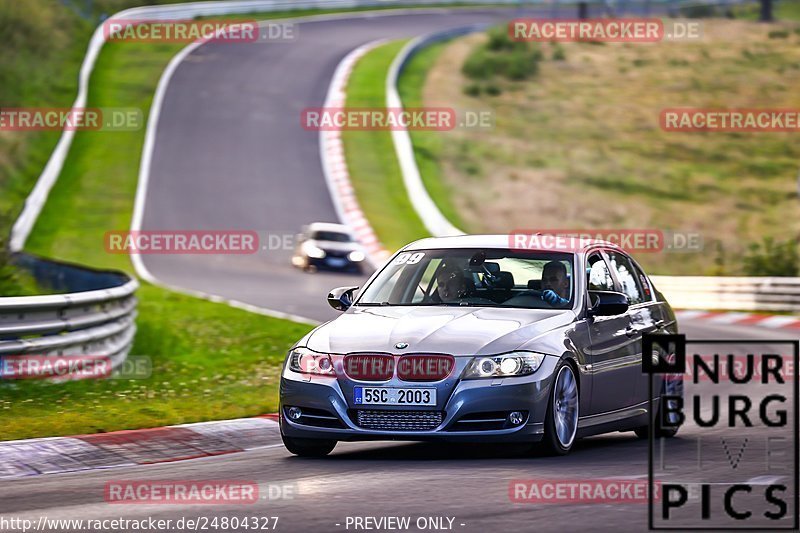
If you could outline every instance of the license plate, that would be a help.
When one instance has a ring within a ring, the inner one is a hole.
[[[399,405],[422,406],[436,406],[436,388],[402,388],[380,387],[354,387],[354,403],[357,405]]]
[[[327,259],[329,265],[335,267],[341,267],[345,265],[346,265],[347,261],[345,259],[341,258],[328,258],[328,261]]]

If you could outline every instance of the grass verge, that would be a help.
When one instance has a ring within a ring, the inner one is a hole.
[[[7,383],[2,386],[0,440],[99,432],[255,415],[276,410],[279,367],[289,346],[311,328],[306,325],[271,318],[177,294],[146,284],[139,290],[138,334],[131,354],[148,356],[152,362],[152,375],[148,379],[74,382],[56,386],[32,381]],[[127,256],[104,253],[103,234],[110,228],[129,228],[138,176],[139,163],[145,130],[130,132],[79,131],[76,135],[63,171],[32,233],[27,249],[35,253],[104,268],[114,268],[133,272]],[[156,86],[165,66],[182,44],[111,43],[102,50],[90,83],[89,106],[138,107],[147,116]]]
[[[149,379],[76,382],[55,386],[47,383],[15,382],[1,384],[0,406],[3,416],[0,440],[111,431],[253,415],[274,410],[277,404],[277,376],[286,348],[310,328],[305,325],[273,319],[177,294],[146,284],[139,290],[139,329],[132,354],[150,356],[153,374]],[[27,244],[28,251],[94,266],[133,271],[126,257],[106,254],[101,243],[106,229],[129,227],[144,135],[144,131],[103,133],[81,130],[75,137],[64,168]],[[147,117],[158,79],[169,60],[183,45],[179,44],[111,43],[103,48],[92,76],[88,107],[139,107]],[[13,156],[20,163],[10,169],[11,177],[0,173],[0,209],[15,210],[28,194],[59,137],[59,132],[41,132],[22,142],[19,136],[3,136],[11,148],[0,151],[0,163]],[[54,83],[53,98],[42,98],[52,88],[31,89],[37,97],[35,101],[20,100],[16,105],[70,106],[76,89],[75,78],[92,25],[83,24],[81,34],[67,45],[51,46],[57,53],[41,70],[40,83]],[[406,220],[399,218],[395,227],[398,231],[414,227],[410,235],[393,235],[386,242],[396,247],[425,234],[420,222],[409,222],[414,213],[405,206]],[[318,10],[246,15],[257,19],[273,19],[315,14],[346,12],[351,10]],[[35,62],[17,56],[25,74]],[[394,187],[388,196],[406,198]],[[8,225],[0,227],[6,234]]]
[[[384,246],[391,250],[395,250],[412,241],[429,235],[413,208],[406,192],[396,155],[390,131],[355,131],[347,130],[342,132],[345,155],[350,177],[361,207]],[[385,107],[385,80],[390,64],[406,41],[396,41],[378,47],[361,58],[354,67],[348,82],[346,108],[366,107]]]
[[[499,94],[467,94],[470,81],[460,70],[472,51],[486,43],[486,36],[474,35],[454,40],[441,52],[426,76],[422,102],[428,106],[443,100],[460,109],[487,105],[496,117],[492,134],[463,130],[451,133],[437,155],[440,179],[455,193],[451,199],[459,212],[471,214],[467,227],[470,231],[505,232],[515,229],[580,228],[648,228],[701,234],[704,246],[700,253],[637,253],[637,259],[653,274],[755,275],[747,258],[752,245],[769,236],[781,243],[800,234],[800,223],[785,216],[797,209],[797,160],[800,155],[792,133],[664,132],[659,126],[660,110],[672,107],[723,108],[798,108],[800,101],[794,88],[800,81],[800,32],[792,22],[768,25],[749,21],[704,20],[704,39],[699,42],[607,45],[565,43],[557,49],[545,47],[538,74],[530,81],[497,80]]]
[[[451,185],[442,179],[439,156],[447,140],[448,132],[441,132],[417,130],[413,130],[409,132],[414,148],[415,159],[426,188],[443,215],[458,228],[468,232],[471,226],[461,215],[451,200],[454,194]],[[424,49],[413,56],[407,64],[398,81],[398,90],[404,106],[410,108],[417,108],[425,106],[449,106],[448,102],[425,102],[422,94],[427,74],[447,43],[438,43]]]

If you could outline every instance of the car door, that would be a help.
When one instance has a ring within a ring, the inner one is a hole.
[[[652,291],[646,279],[630,257],[619,251],[608,251],[607,255],[613,272],[620,286],[620,291],[627,295],[630,307],[627,313],[630,318],[630,324],[625,332],[631,341],[632,356],[630,370],[627,385],[633,388],[631,402],[633,406],[647,401],[647,375],[642,372],[642,338],[643,334],[655,331],[658,327],[656,323],[658,319],[652,296]]]
[[[592,384],[591,414],[595,415],[624,408],[632,404],[634,400],[635,381],[631,381],[631,369],[634,353],[633,342],[628,334],[631,325],[629,313],[613,316],[598,316],[588,318],[590,346],[586,355],[591,366]],[[616,291],[620,290],[608,261],[602,251],[598,250],[587,254],[587,290]]]
[[[627,256],[631,270],[637,283],[637,287],[641,290],[641,299],[629,309],[632,316],[632,326],[636,328],[639,334],[664,332],[668,325],[672,323],[664,305],[657,297],[652,284],[639,265],[631,257]],[[646,402],[649,389],[648,375],[642,371],[638,378],[636,396],[637,402]],[[647,354],[642,353],[642,358]],[[653,394],[658,395],[658,390]]]

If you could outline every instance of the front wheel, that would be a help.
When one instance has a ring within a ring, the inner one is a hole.
[[[314,439],[296,438],[288,437],[282,434],[283,443],[289,452],[300,457],[322,457],[327,456],[335,447],[338,441],[334,440]]]
[[[558,455],[566,455],[571,449],[575,440],[577,430],[579,413],[579,392],[577,380],[571,366],[562,360],[557,367],[552,387],[545,420],[544,437],[542,442],[546,451]]]

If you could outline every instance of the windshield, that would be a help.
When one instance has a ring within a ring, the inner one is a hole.
[[[345,242],[350,242],[351,238],[349,234],[330,231],[317,231],[312,234],[312,239],[320,241]]]
[[[363,292],[356,305],[363,306],[395,305],[436,306],[458,305],[462,306],[513,307],[538,309],[571,308],[573,299],[573,254],[561,253],[487,249],[429,249],[398,254]]]

